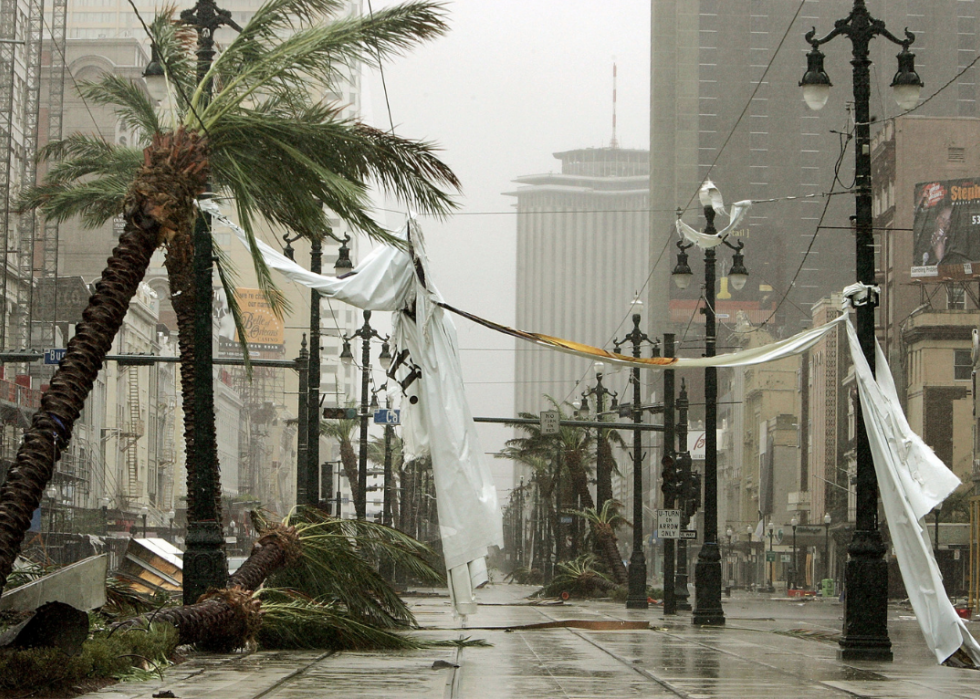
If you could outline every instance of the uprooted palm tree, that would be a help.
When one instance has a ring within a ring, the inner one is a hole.
[[[369,521],[334,519],[313,508],[302,508],[279,523],[259,515],[253,519],[262,534],[248,559],[230,579],[226,589],[209,591],[196,605],[169,607],[118,623],[117,628],[125,629],[151,622],[165,622],[176,626],[181,644],[196,644],[210,651],[229,652],[257,637],[267,647],[352,649],[413,647],[413,641],[394,635],[394,631],[416,626],[412,612],[377,569],[377,561],[384,556],[411,573],[414,578],[434,585],[443,579],[424,559],[432,553],[422,544],[397,530]]]
[[[441,6],[423,0],[390,7],[366,17],[336,18],[346,5],[338,0],[269,0],[215,60],[202,81],[197,81],[190,31],[161,16],[152,26],[154,43],[173,91],[168,119],[161,119],[141,88],[113,75],[81,87],[88,102],[113,107],[122,121],[139,132],[143,149],[117,146],[98,137],[76,134],[47,146],[42,155],[53,161],[42,183],[24,194],[21,204],[59,222],[78,215],[89,225],[98,225],[121,214],[126,227],[43,400],[0,492],[0,590],[5,581],[46,486],[152,255],[158,247],[164,246],[179,329],[185,414],[185,441],[193,440],[189,376],[194,356],[188,311],[196,290],[189,275],[196,199],[204,193],[210,176],[215,191],[233,197],[238,220],[250,241],[260,220],[312,237],[326,225],[324,205],[360,232],[387,240],[387,236],[369,216],[368,185],[375,182],[419,210],[443,215],[454,206],[445,189],[459,187],[455,176],[435,155],[431,144],[407,140],[340,116],[340,107],[314,96],[333,93],[346,65],[377,62],[446,31]],[[283,306],[261,257],[253,252],[258,282],[276,309]],[[189,464],[189,468],[212,468],[217,475],[218,464]]]
[[[592,439],[587,430],[579,427],[561,426],[557,434],[543,434],[538,424],[526,424],[518,426],[527,436],[510,439],[498,457],[512,459],[529,465],[543,461],[552,462],[558,456],[557,469],[552,468],[550,474],[544,477],[542,492],[550,494],[554,485],[549,479],[556,479],[559,483],[563,482],[566,475],[584,510],[595,509],[595,503],[589,487],[589,469],[592,458],[590,447]],[[627,584],[628,576],[624,563],[619,555],[614,530],[600,527],[590,522],[597,553],[617,584]],[[554,410],[558,410],[561,419],[566,419],[561,405],[551,397],[545,396]],[[522,412],[521,417],[537,420],[538,415]]]
[[[348,481],[355,508],[357,519],[366,519],[366,503],[360,496],[360,484],[358,474],[359,460],[353,444],[353,433],[359,429],[360,419],[355,417],[348,419],[337,419],[321,420],[320,425],[320,435],[336,441],[340,450],[341,466]],[[356,403],[350,402],[347,407],[356,407]]]

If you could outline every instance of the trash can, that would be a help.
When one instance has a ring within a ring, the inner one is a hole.
[[[835,590],[835,585],[833,579],[826,578],[822,580],[822,597],[830,597],[834,596]]]

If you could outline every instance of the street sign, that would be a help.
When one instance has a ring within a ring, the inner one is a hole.
[[[780,554],[780,559],[781,563],[791,563],[792,561],[792,555],[787,553],[784,553]]]
[[[766,562],[774,562],[777,560],[777,556],[776,552],[772,551],[767,551],[766,554]]]
[[[46,365],[58,365],[64,357],[66,353],[66,348],[51,348],[49,349],[45,349],[43,363]]]
[[[683,539],[690,539],[692,540],[697,538],[697,530],[680,530],[678,538]]]
[[[570,524],[574,521],[573,520],[572,516],[567,515],[563,515],[561,518],[561,524]]]
[[[823,526],[811,526],[801,525],[796,528],[796,533],[800,535],[823,535],[825,531]]]
[[[681,514],[680,510],[657,510],[657,534],[658,538],[667,539],[675,539],[679,538],[681,518]]]
[[[560,416],[559,411],[543,411],[540,413],[541,427],[541,434],[543,435],[558,434],[560,430]]]
[[[374,424],[393,425],[400,425],[400,410],[382,409],[374,411]]]

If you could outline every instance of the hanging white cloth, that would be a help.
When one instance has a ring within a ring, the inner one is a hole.
[[[419,230],[412,220],[396,235],[409,243],[414,255],[387,245],[376,248],[347,277],[340,279],[311,273],[259,240],[256,245],[267,265],[291,280],[362,309],[394,311],[393,334],[397,348],[409,350],[410,358],[421,371],[421,379],[412,385],[419,403],[403,407],[403,432],[407,458],[431,454],[442,547],[451,595],[457,613],[464,616],[477,612],[474,589],[489,581],[485,558],[491,545],[503,546],[502,519],[495,488],[468,404],[463,385],[455,328],[446,311],[436,304],[441,300],[428,275],[424,286],[416,273],[416,263],[425,271],[428,267]],[[201,206],[232,229],[245,247],[249,245],[244,232],[220,213],[212,201]]]
[[[876,380],[863,354],[853,324],[848,321],[847,334],[882,503],[884,508],[892,545],[896,554],[906,591],[927,644],[940,664],[962,647],[976,665],[980,666],[980,646],[970,633],[947,597],[926,528],[920,520],[959,486],[960,480],[911,429],[905,417],[883,352],[876,341]]]
[[[751,206],[751,199],[733,203],[729,224],[715,235],[708,235],[703,233],[683,222],[679,217],[676,221],[676,229],[681,236],[702,249],[712,248],[717,246],[739,225]],[[720,204],[713,207],[717,213],[727,214]]]

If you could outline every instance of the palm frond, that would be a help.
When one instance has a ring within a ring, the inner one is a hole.
[[[390,560],[414,577],[435,583],[442,579],[427,563],[422,556],[431,553],[423,544],[395,529],[364,520],[344,520],[334,519],[316,510],[305,509],[287,518],[286,522],[296,528],[303,546],[303,557],[299,563],[274,575],[267,583],[271,586],[298,590],[321,604],[337,604],[356,620],[383,628],[394,628],[414,625],[414,618],[407,606],[377,570],[377,562],[383,558]]]
[[[150,135],[161,129],[154,106],[148,95],[132,81],[127,78],[111,73],[105,73],[100,80],[81,82],[78,86],[78,91],[83,100],[102,106],[112,106],[116,114],[124,125],[140,134],[144,145],[149,142]]]
[[[19,200],[19,209],[39,209],[47,219],[63,222],[76,216],[80,216],[84,225],[91,228],[100,226],[123,212],[123,202],[126,189],[132,181],[122,177],[105,177],[95,180],[82,181],[75,184],[41,184],[24,191]]]
[[[236,273],[225,250],[216,244],[212,235],[212,248],[216,263],[218,274],[235,327],[239,340],[239,344],[242,350],[245,370],[247,378],[251,381],[252,375],[252,367],[245,326],[236,292]]]
[[[380,10],[372,15],[343,18],[333,16],[338,6],[328,0],[273,0],[257,13],[243,31],[214,62],[208,77],[222,83],[222,89],[208,103],[203,118],[208,130],[225,116],[258,94],[278,90],[309,89],[311,83],[328,88],[343,76],[341,68],[363,63],[373,64],[445,32],[447,27],[441,5],[428,2],[411,2]],[[204,102],[200,86],[192,101],[196,108]],[[280,32],[284,27],[293,31],[285,40]]]
[[[404,650],[421,648],[420,642],[414,638],[370,625],[350,616],[343,608],[336,604],[318,602],[292,591],[266,587],[255,594],[262,601],[263,621],[257,637],[259,644],[266,649],[378,650],[387,649]]]

